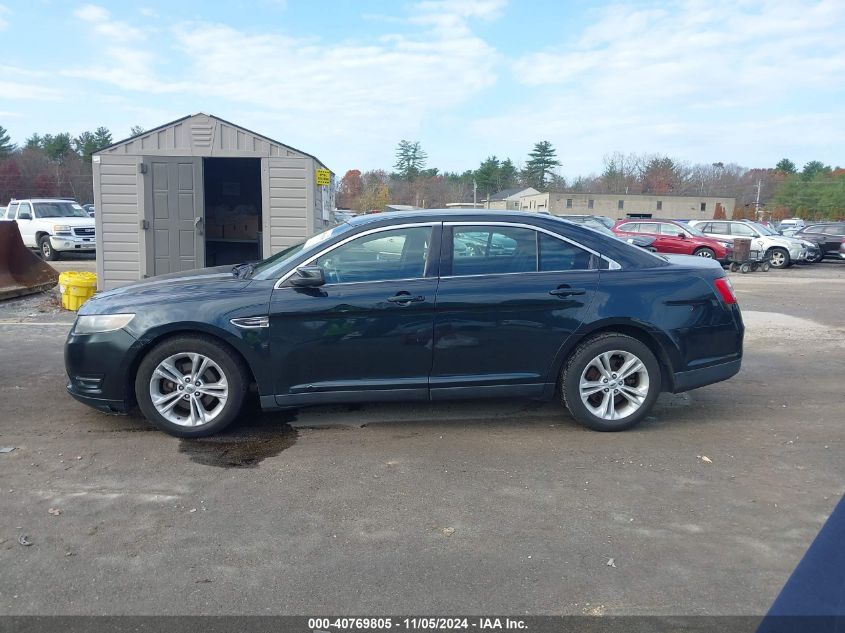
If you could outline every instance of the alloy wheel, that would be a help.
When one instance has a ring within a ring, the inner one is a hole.
[[[776,268],[780,268],[784,266],[786,262],[786,258],[782,251],[777,250],[771,253],[770,262],[772,266]]]
[[[644,403],[649,393],[649,376],[647,368],[640,358],[630,352],[619,350],[612,350],[598,355],[587,364],[580,377],[579,391],[582,402],[592,414],[604,420],[617,420],[625,418],[636,412]]]
[[[160,362],[153,373],[149,385],[150,398],[154,407],[165,419],[176,425],[194,427],[208,424],[217,418],[223,410],[229,395],[228,381],[221,367],[213,360],[205,355],[193,352],[173,354]]]
[[[714,256],[712,252],[707,249],[703,249],[694,254],[700,257],[709,258],[713,258]]]

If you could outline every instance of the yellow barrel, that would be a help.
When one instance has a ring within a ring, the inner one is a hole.
[[[96,274],[89,272],[78,272],[70,271],[59,274],[59,288],[62,300],[62,308],[69,310],[75,311],[79,309],[85,301],[92,297],[96,290],[97,281]]]

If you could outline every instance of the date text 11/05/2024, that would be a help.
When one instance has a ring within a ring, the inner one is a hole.
[[[528,624],[523,620],[514,618],[484,617],[469,618],[465,617],[450,618],[446,617],[417,617],[395,618],[386,617],[376,618],[357,617],[359,618],[308,618],[308,628],[315,632],[324,631],[329,632],[334,631],[387,630],[394,629],[417,630],[519,630],[526,629]]]

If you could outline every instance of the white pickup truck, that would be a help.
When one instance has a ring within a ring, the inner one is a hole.
[[[94,252],[96,247],[95,232],[95,222],[81,206],[73,200],[58,199],[34,198],[30,199],[10,201],[6,214],[6,220],[16,220],[23,242],[27,247],[39,250],[44,259],[52,261],[60,258],[62,252]]]

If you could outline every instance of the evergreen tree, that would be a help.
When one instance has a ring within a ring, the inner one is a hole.
[[[5,157],[11,155],[16,149],[16,145],[11,142],[10,136],[5,128],[0,124],[0,157]]]
[[[776,165],[775,168],[776,170],[786,174],[792,174],[796,173],[796,166],[794,162],[786,158],[782,158]]]
[[[397,148],[396,155],[397,161],[393,167],[401,178],[410,182],[417,176],[426,164],[427,154],[422,150],[418,141],[412,143],[403,139],[399,144]]]
[[[547,179],[550,174],[553,167],[562,165],[556,158],[556,151],[550,142],[546,141],[542,141],[535,144],[534,149],[528,154],[529,158],[524,171],[527,184],[541,190],[546,188]]]

